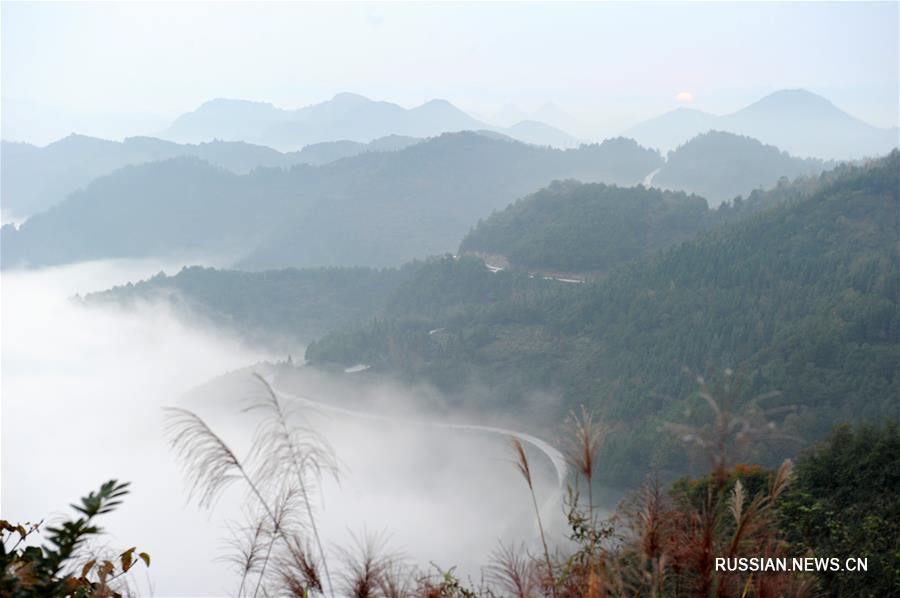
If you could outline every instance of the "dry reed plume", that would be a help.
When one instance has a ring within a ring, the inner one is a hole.
[[[592,488],[596,480],[601,449],[607,430],[585,408],[570,413],[565,425],[564,452],[575,473],[587,482],[587,505],[580,504],[577,476],[565,503],[570,529],[568,549],[552,553],[536,495],[534,473],[523,442],[516,436],[510,438],[515,467],[528,486],[542,549],[540,555],[530,555],[523,546],[499,545],[492,553],[481,588],[467,587],[449,570],[427,575],[387,548],[386,535],[355,536],[351,549],[336,549],[338,566],[333,586],[324,541],[320,534],[313,499],[322,475],[338,475],[338,463],[330,446],[307,425],[299,425],[300,415],[280,399],[265,379],[257,376],[264,393],[246,409],[263,414],[247,457],[242,460],[198,415],[180,408],[168,412],[169,440],[190,476],[189,494],[208,509],[231,484],[242,483],[252,499],[246,525],[235,529],[233,564],[241,576],[238,595],[282,595],[306,597],[328,593],[357,598],[500,598],[662,596],[804,596],[810,589],[809,578],[714,571],[714,557],[785,555],[785,544],[776,525],[776,504],[792,479],[789,460],[771,474],[767,486],[750,494],[748,479],[759,489],[762,469],[728,469],[734,448],[762,437],[772,427],[764,424],[765,411],[754,407],[753,416],[733,414],[698,376],[699,394],[715,415],[711,424],[695,427],[675,423],[666,427],[692,446],[700,446],[709,454],[714,468],[707,478],[677,484],[667,493],[656,480],[631,496],[608,521],[596,518]]]

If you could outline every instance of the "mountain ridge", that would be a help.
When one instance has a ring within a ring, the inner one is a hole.
[[[674,148],[692,138],[713,129],[749,136],[765,144],[771,144],[798,157],[814,157],[822,159],[858,159],[887,153],[898,146],[898,128],[886,129],[879,128],[845,112],[824,97],[803,89],[784,89],[773,92],[735,112],[723,115],[717,115],[690,108],[680,107],[632,126],[623,133],[645,145],[666,151]]]
[[[96,179],[124,166],[188,156],[197,157],[242,175],[261,167],[284,168],[299,164],[318,164],[370,151],[394,151],[422,140],[410,137],[390,136],[376,139],[367,144],[347,141],[326,142],[308,145],[296,152],[283,152],[264,146],[238,141],[214,140],[197,144],[183,144],[148,136],[128,137],[119,142],[82,135],[73,134],[41,147],[21,142],[2,141],[1,145],[3,157],[0,166],[0,193],[3,199],[4,213],[16,218],[26,218],[49,208]]]
[[[558,398],[551,402],[561,415],[583,403],[611,428],[604,448],[605,482],[637,484],[652,470],[666,477],[685,474],[686,463],[665,445],[675,439],[658,433],[665,422],[690,422],[690,413],[702,405],[696,393],[697,375],[727,384],[728,409],[757,417],[759,397],[765,395],[779,436],[752,454],[755,463],[777,463],[797,449],[793,439],[816,440],[838,422],[878,421],[896,413],[900,319],[897,307],[900,256],[897,248],[900,177],[900,151],[861,166],[843,165],[812,180],[810,192],[623,266],[597,283],[564,284],[513,271],[490,272],[478,259],[451,256],[430,260],[392,296],[379,318],[338,330],[309,345],[306,357],[311,364],[328,368],[365,363],[372,375],[398,376],[405,381],[433,384],[461,402],[481,388],[499,413],[520,407],[528,393]]]
[[[717,130],[712,130],[696,136],[668,152],[665,163],[652,178],[652,184],[663,188],[697,194],[707,199],[712,207],[739,196],[746,197],[755,190],[773,188],[784,178],[789,180],[804,176],[816,175],[836,164],[812,158],[798,158],[772,145],[765,144],[748,136]]]
[[[432,99],[410,109],[385,101],[376,101],[358,94],[341,92],[329,100],[295,109],[280,109],[269,103],[220,98],[203,103],[198,108],[177,117],[168,128],[160,133],[160,137],[182,142],[199,142],[213,138],[248,141],[287,151],[313,143],[343,139],[362,142],[392,134],[420,137],[431,137],[447,132],[484,129],[507,134],[523,142],[564,148],[577,146],[581,141],[563,130],[546,124],[538,131],[515,130],[511,127],[498,127],[478,120],[445,99]]]
[[[3,267],[46,265],[109,257],[131,257],[200,252],[225,245],[243,268],[258,269],[286,266],[394,266],[416,257],[453,250],[472,223],[495,207],[499,207],[560,177],[634,184],[662,161],[658,153],[621,139],[569,150],[552,149],[465,132],[445,134],[393,152],[367,152],[317,166],[302,164],[287,169],[263,168],[240,176],[191,157],[126,167],[100,178],[51,209],[33,216],[18,228],[4,227],[1,235]]]

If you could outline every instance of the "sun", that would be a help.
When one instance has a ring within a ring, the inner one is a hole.
[[[694,94],[689,91],[681,91],[675,95],[675,100],[680,103],[684,104],[688,104],[694,102]]]

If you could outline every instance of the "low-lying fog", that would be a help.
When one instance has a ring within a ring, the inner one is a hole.
[[[162,406],[181,405],[197,411],[235,447],[245,447],[255,425],[233,400],[217,400],[216,393],[182,395],[220,375],[264,361],[284,359],[262,347],[249,347],[230,334],[183,321],[162,305],[146,305],[134,311],[82,307],[68,300],[71,296],[147,277],[164,268],[171,273],[178,268],[158,263],[121,261],[89,263],[36,271],[7,271],[2,274],[2,517],[15,522],[72,515],[67,505],[111,478],[132,481],[132,492],[116,512],[102,519],[110,549],[137,546],[154,557],[147,575],[136,569],[141,592],[164,596],[234,594],[237,578],[219,558],[226,553],[227,519],[235,517],[245,494],[233,487],[210,513],[187,501],[185,481],[164,437]],[[329,547],[350,546],[352,533],[387,532],[391,546],[427,570],[430,561],[478,580],[479,569],[499,540],[534,539],[530,498],[524,483],[512,465],[507,439],[499,435],[309,410],[308,420],[332,445],[344,468],[340,484],[324,482],[320,525]],[[531,463],[538,472],[539,498],[543,504],[555,493],[555,476],[548,460],[534,450]],[[312,382],[299,391],[320,401],[341,403],[333,385]],[[409,403],[399,390],[381,388],[376,409],[383,414],[386,402]]]

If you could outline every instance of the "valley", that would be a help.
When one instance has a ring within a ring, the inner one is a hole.
[[[900,139],[897,132],[899,5],[890,3],[105,3],[3,3],[0,181],[0,597],[542,598],[891,596],[900,591]],[[845,564],[828,570],[749,571],[721,565],[756,560]]]

